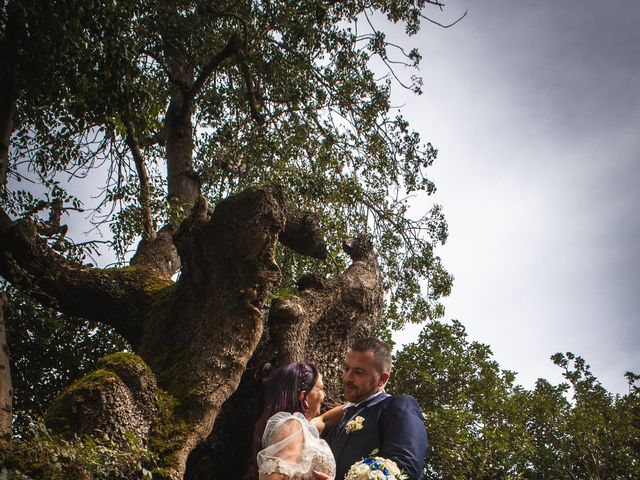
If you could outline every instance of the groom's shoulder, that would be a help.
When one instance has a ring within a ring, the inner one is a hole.
[[[392,410],[392,411],[399,410],[421,410],[417,401],[412,395],[389,395],[385,393],[384,396],[374,400],[370,405],[370,410],[382,412]]]
[[[420,408],[418,402],[413,396],[409,395],[391,395],[385,399],[384,404],[384,408],[389,409],[402,409],[406,410]]]
[[[413,396],[404,394],[400,394],[396,395],[389,395],[386,400],[391,404],[396,405],[417,405],[418,403],[416,399]]]

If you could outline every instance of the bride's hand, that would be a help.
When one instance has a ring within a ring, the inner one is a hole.
[[[314,470],[313,471],[312,473],[314,478],[320,480],[333,480],[333,478],[328,475],[318,471]]]
[[[342,418],[344,414],[345,404],[335,407],[321,415],[312,419],[318,429],[319,432],[322,433],[324,429],[329,429],[336,425]]]

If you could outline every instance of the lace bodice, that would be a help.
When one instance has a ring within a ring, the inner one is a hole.
[[[300,413],[278,412],[268,420],[263,437],[263,449],[257,455],[258,468],[261,480],[266,475],[273,473],[282,473],[292,480],[313,480],[312,470],[316,470],[329,475],[333,478],[335,474],[335,461],[330,448],[324,440],[320,439],[317,428]]]

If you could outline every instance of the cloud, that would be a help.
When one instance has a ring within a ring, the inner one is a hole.
[[[443,204],[450,226],[450,242],[440,250],[446,266],[457,277],[451,298],[446,301],[447,317],[462,320],[472,338],[490,345],[502,367],[520,372],[519,380],[530,388],[538,376],[560,381],[559,370],[547,358],[557,351],[574,351],[592,364],[595,373],[612,392],[625,392],[624,370],[640,370],[638,315],[640,311],[640,255],[636,244],[640,234],[640,139],[636,133],[640,120],[640,9],[635,2],[602,3],[512,2],[463,2],[455,8],[470,8],[469,17],[452,29],[422,32],[425,85],[423,98],[407,104],[407,115],[415,127],[441,150],[431,175],[439,189],[434,201]]]

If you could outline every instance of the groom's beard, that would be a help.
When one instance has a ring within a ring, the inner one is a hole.
[[[376,393],[377,389],[375,384],[365,386],[361,388],[354,384],[350,382],[344,384],[344,396],[347,401],[354,403],[358,403]]]

